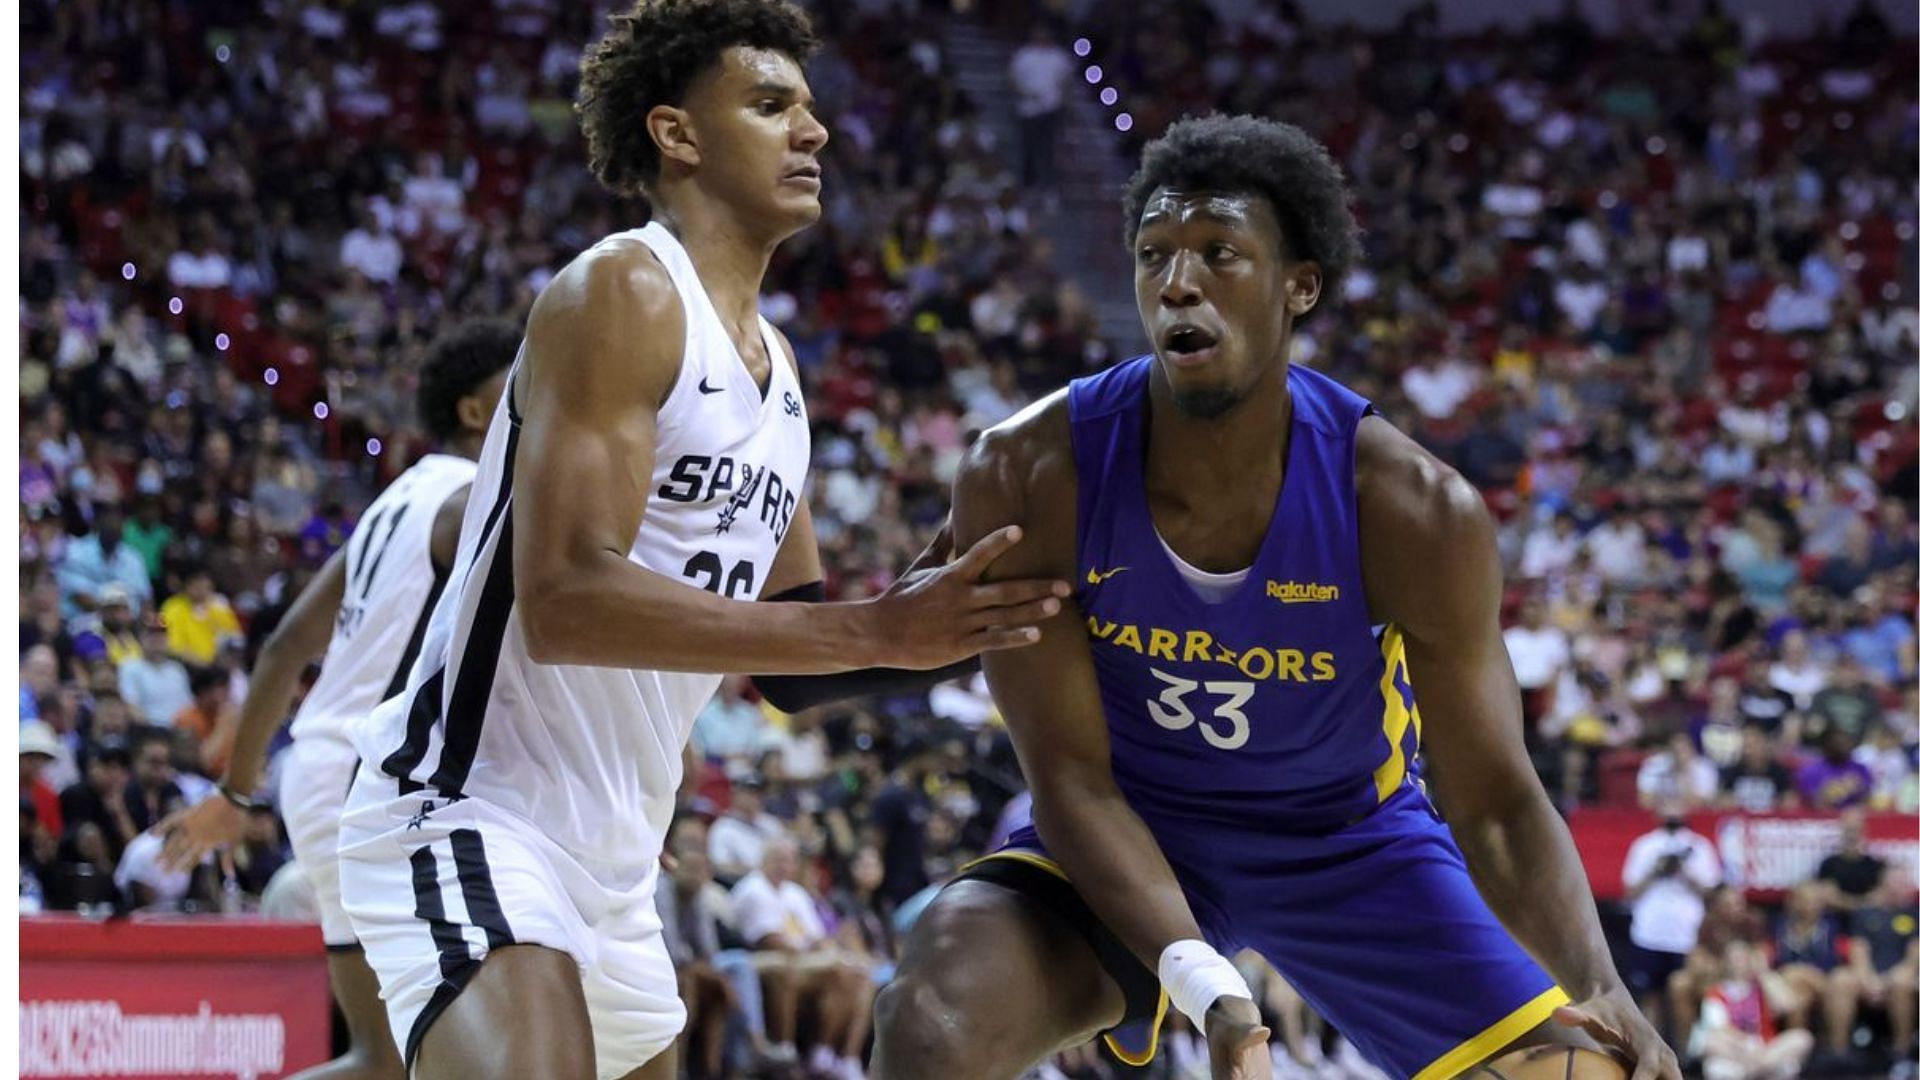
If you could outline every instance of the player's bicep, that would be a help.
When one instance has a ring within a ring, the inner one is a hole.
[[[523,371],[507,393],[518,395],[520,421],[512,445],[514,566],[522,597],[536,604],[545,584],[574,575],[611,552],[624,558],[644,517],[654,464],[657,412],[679,370],[678,342],[684,339],[684,318],[676,295],[657,262],[602,256],[590,265],[569,267],[543,294],[529,319]]]
[[[1448,815],[1498,815],[1533,793],[1538,783],[1524,747],[1518,688],[1498,621],[1502,580],[1492,520],[1473,486],[1380,420],[1362,422],[1359,457],[1362,471],[1360,502],[1363,572],[1373,617],[1401,628],[1408,672],[1423,723],[1423,741],[1435,798]],[[1437,550],[1447,555],[1437,566],[1430,555]]]
[[[1006,720],[1026,777],[1041,799],[1049,788],[1111,784],[1107,730],[1086,630],[1078,604],[1068,600],[1057,615],[1040,624],[1040,642],[1021,649],[982,653],[983,668],[995,701]],[[1074,576],[1075,500],[1039,488],[1050,487],[1046,466],[1034,468],[1014,436],[989,434],[968,453],[955,484],[953,512],[955,551],[963,551],[999,529],[1016,524],[1024,531],[1022,540],[990,566],[984,580],[1070,579]]]

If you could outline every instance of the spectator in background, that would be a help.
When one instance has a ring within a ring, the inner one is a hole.
[[[1671,978],[1683,968],[1696,945],[1706,912],[1705,895],[1721,882],[1721,862],[1710,841],[1686,828],[1680,802],[1663,803],[1661,827],[1636,839],[1629,849],[1622,873],[1625,897],[1631,907],[1630,939],[1634,948],[1628,979],[1648,1016],[1657,1017]]]
[[[830,937],[813,895],[795,879],[800,864],[795,841],[783,835],[767,843],[761,868],[735,884],[732,894],[740,934],[756,952],[756,964],[762,970],[767,1004],[767,1035],[783,1055],[794,1046],[802,1003],[813,1005],[817,1035],[808,1061],[810,1072],[843,1080],[864,1080],[859,1061],[870,1025],[874,988],[867,964],[840,951]]]
[[[765,779],[757,773],[748,773],[732,783],[730,803],[725,814],[714,822],[708,833],[708,851],[714,877],[724,884],[736,883],[761,867],[766,845],[785,834],[786,829],[780,820],[764,810]]]
[[[1559,681],[1563,670],[1572,660],[1571,646],[1565,631],[1546,622],[1546,605],[1538,598],[1530,598],[1524,603],[1519,624],[1505,629],[1503,636],[1522,693],[1523,715],[1530,742],[1550,706],[1550,693]]]
[[[1902,791],[1914,778],[1914,766],[1909,749],[1902,744],[1900,733],[1887,723],[1883,722],[1871,728],[1868,744],[1855,751],[1854,758],[1874,776],[1874,786],[1869,805],[1878,810],[1893,810],[1897,808]]]
[[[22,713],[22,722],[41,719],[41,702],[55,693],[59,688],[61,677],[60,665],[56,648],[48,644],[40,644],[24,650],[20,665]]]
[[[1809,708],[1812,720],[1810,732],[1817,735],[1830,728],[1839,728],[1857,743],[1879,724],[1882,714],[1878,693],[1867,684],[1864,670],[1857,659],[1850,654],[1844,653],[1837,657],[1832,669],[1831,682],[1812,696]]]
[[[1889,869],[1863,905],[1852,911],[1849,959],[1860,982],[1863,1005],[1885,1012],[1890,1023],[1894,1061],[1905,1064],[1910,1075],[1916,1055],[1916,1010],[1920,1005],[1920,943],[1913,881],[1904,869]]]
[[[721,952],[719,920],[707,890],[713,879],[699,823],[683,818],[669,830],[668,848],[673,868],[659,876],[655,907],[662,923],[662,937],[679,980],[681,998],[689,1013],[681,1036],[682,1058],[696,1074],[715,1079],[723,1075],[725,1042],[729,1019],[741,1007],[733,986],[715,963]],[[756,979],[753,995],[756,1031],[759,997]]]
[[[1032,25],[1027,43],[1012,54],[1008,71],[1015,95],[1014,107],[1020,134],[1021,183],[1029,189],[1051,193],[1057,190],[1055,153],[1060,117],[1065,105],[1065,94],[1073,78],[1074,60],[1059,43],[1047,22],[1042,18]]]
[[[1740,688],[1737,680],[1728,675],[1711,680],[1707,710],[1690,725],[1694,740],[1722,776],[1741,761],[1743,755],[1745,719],[1740,710]]]
[[[31,802],[36,812],[36,819],[54,837],[59,837],[65,829],[59,790],[48,781],[44,775],[62,754],[63,749],[52,727],[43,721],[34,721],[21,725],[19,732],[19,770],[21,799]]]
[[[1807,632],[1803,630],[1792,630],[1782,639],[1779,658],[1769,669],[1768,682],[1774,689],[1788,697],[1797,709],[1805,710],[1810,707],[1815,695],[1827,686],[1828,676],[1825,668],[1814,660],[1811,654]]]
[[[89,534],[70,542],[57,571],[64,612],[69,618],[98,609],[102,591],[116,585],[123,591],[138,612],[151,604],[152,587],[146,562],[137,550],[123,542],[123,515],[118,504],[102,504],[95,508],[93,527]]]
[[[1915,633],[1909,618],[1889,608],[1886,592],[1877,585],[1869,585],[1856,593],[1856,602],[1848,616],[1850,627],[1841,638],[1843,651],[1860,663],[1868,679],[1877,686],[1902,686],[1915,678]]]
[[[185,665],[171,653],[168,631],[164,623],[156,619],[148,622],[142,632],[141,653],[118,664],[118,678],[121,691],[136,720],[149,725],[165,727],[194,702],[190,678]]]
[[[891,910],[880,901],[879,892],[884,872],[880,850],[870,844],[858,848],[848,866],[846,886],[834,893],[831,906],[838,921],[837,938],[842,948],[850,954],[862,958],[873,974],[876,989],[892,980],[897,951]]]
[[[1550,522],[1536,527],[1527,536],[1520,563],[1520,576],[1526,579],[1542,579],[1562,572],[1572,565],[1580,550],[1580,542],[1574,518],[1568,513],[1562,512],[1554,515]]]
[[[1689,733],[1682,731],[1669,736],[1665,749],[1646,759],[1639,771],[1637,785],[1640,804],[1648,809],[1675,804],[1684,812],[1712,805],[1719,790],[1719,774],[1713,763],[1699,754]]]
[[[278,819],[271,805],[260,803],[249,809],[241,845],[232,852],[237,883],[245,894],[258,897],[263,894],[272,878],[288,860],[287,846],[281,831]],[[217,776],[224,771],[224,767],[214,771]]]
[[[1766,813],[1798,807],[1799,799],[1792,774],[1778,759],[1773,741],[1761,726],[1749,724],[1742,732],[1742,755],[1735,765],[1722,773],[1721,808],[1742,810],[1751,813]]]
[[[1864,837],[1865,825],[1865,811],[1856,807],[1841,814],[1841,842],[1838,850],[1824,858],[1816,871],[1816,879],[1834,886],[1827,899],[1840,913],[1851,913],[1868,902],[1882,883],[1887,871],[1886,864],[1866,850]]]
[[[123,526],[123,541],[143,558],[150,581],[160,578],[164,554],[174,539],[174,530],[162,518],[162,500],[156,496],[144,495],[135,502],[133,519]],[[129,314],[137,314],[139,309],[129,308]]]
[[[693,742],[700,753],[709,758],[737,758],[754,761],[768,745],[768,726],[765,715],[757,705],[743,696],[749,678],[739,675],[723,676],[718,690],[696,717],[692,735]]]
[[[1810,808],[1820,810],[1842,810],[1867,803],[1873,789],[1874,778],[1867,768],[1852,759],[1857,740],[1838,724],[1826,728],[1820,739],[1821,755],[1800,767],[1796,781],[1803,802]]]
[[[1702,1059],[1705,1080],[1786,1080],[1797,1075],[1813,1048],[1813,1037],[1803,1029],[1777,1033],[1774,1016],[1791,998],[1792,992],[1776,975],[1766,971],[1761,951],[1742,941],[1730,944],[1725,955],[1725,975],[1707,993],[1693,1041],[1693,1052]]]
[[[890,912],[931,883],[927,865],[928,830],[935,810],[928,788],[935,773],[946,770],[952,747],[913,735],[897,743],[898,763],[872,801],[868,821],[874,843],[880,851],[884,872],[878,892],[879,900]],[[964,749],[958,751],[964,769]]]
[[[1828,1048],[1844,1054],[1849,1048],[1861,985],[1858,976],[1845,965],[1843,930],[1828,908],[1829,885],[1818,881],[1807,881],[1793,888],[1774,938],[1775,967],[1797,995],[1791,1009],[1793,1026],[1808,1027],[1813,1007],[1820,1006]]]
[[[241,637],[241,628],[237,617],[226,597],[215,592],[211,573],[203,566],[188,571],[183,592],[168,599],[161,607],[161,616],[166,628],[169,650],[186,663],[201,665],[212,664],[224,639]]]
[[[93,824],[100,829],[111,861],[117,861],[126,846],[139,831],[129,814],[128,799],[132,759],[127,747],[120,745],[107,745],[92,750],[87,758],[84,778],[70,785],[60,793],[61,816],[69,831],[83,824]]]
[[[131,595],[123,586],[109,585],[98,592],[99,607],[95,615],[77,621],[74,645],[76,653],[85,659],[103,658],[116,667],[124,661],[141,655],[142,651],[136,627]]]
[[[237,731],[237,711],[232,704],[230,679],[225,671],[215,668],[203,668],[193,672],[191,678],[192,703],[175,716],[171,725],[176,732],[184,732],[192,737],[199,771],[212,776],[223,775],[232,740]]]
[[[401,246],[395,237],[381,228],[370,208],[363,204],[356,209],[356,225],[343,236],[339,252],[339,263],[346,269],[357,272],[370,281],[383,285],[391,285],[398,279],[403,259]]]
[[[1706,898],[1706,912],[1699,929],[1696,946],[1690,953],[1684,968],[1672,976],[1668,983],[1669,1004],[1672,1011],[1675,1038],[1684,1038],[1693,1028],[1703,996],[1712,985],[1724,977],[1726,950],[1737,941],[1758,947],[1766,942],[1769,935],[1765,918],[1749,904],[1743,889],[1723,884],[1713,889]]]
[[[129,819],[137,832],[145,832],[164,818],[168,807],[184,803],[183,791],[175,781],[170,739],[165,730],[145,733],[134,746],[132,776],[125,798]]]

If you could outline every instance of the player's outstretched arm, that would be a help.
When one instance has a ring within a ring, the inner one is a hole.
[[[1433,794],[1465,856],[1475,884],[1499,920],[1580,1005],[1561,1016],[1639,1060],[1635,1080],[1679,1080],[1677,1060],[1638,1010],[1613,967],[1585,873],[1571,838],[1535,773],[1523,743],[1520,693],[1498,623],[1503,584],[1492,521],[1477,491],[1456,473],[1378,417],[1360,424],[1356,461],[1364,580],[1375,619],[1399,625],[1405,637],[1409,678],[1417,692]]]
[[[545,663],[713,672],[824,673],[873,666],[934,668],[985,649],[1018,647],[1032,641],[1051,587],[982,584],[979,579],[993,559],[1017,543],[1017,534],[1002,534],[920,587],[857,604],[755,603],[737,602],[636,565],[627,556],[647,508],[654,461],[657,415],[679,375],[685,316],[666,270],[639,244],[585,255],[561,273],[536,302],[529,321],[523,368],[509,392],[521,409],[510,516],[514,578],[521,624],[532,658]]]
[[[1170,944],[1201,942],[1198,924],[1157,841],[1120,792],[1112,776],[1106,720],[1081,609],[1070,601],[1057,616],[1041,625],[1043,640],[1032,648],[983,655],[982,661],[992,693],[1004,716],[1033,798],[1033,821],[1052,854],[1090,907],[1149,968],[1166,972],[1162,962]],[[989,577],[1072,577],[1076,570],[1076,497],[1064,398],[1056,397],[984,436],[967,454],[956,481],[953,519],[956,543],[966,544],[1016,522],[1027,529],[1027,541],[994,564]],[[1201,1005],[1210,1042],[1232,1057],[1270,1065],[1257,1010],[1242,980],[1236,988]],[[1233,1052],[1244,1046],[1257,1046],[1253,1056]],[[1216,1054],[1216,1076],[1238,1075],[1222,1069]]]
[[[262,647],[249,679],[248,693],[239,710],[238,729],[220,789],[244,800],[256,790],[269,743],[287,714],[297,685],[308,664],[326,650],[345,594],[345,547],[335,552],[297,598]],[[208,798],[160,823],[159,830],[165,841],[162,857],[172,869],[183,870],[198,864],[210,850],[235,845],[241,838],[247,818],[238,801],[224,796]]]

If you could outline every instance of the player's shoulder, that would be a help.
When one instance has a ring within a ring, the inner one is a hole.
[[[529,315],[526,350],[528,374],[535,385],[551,379],[578,405],[593,403],[610,408],[637,401],[663,402],[678,375],[687,318],[671,274],[651,248],[637,237],[620,233],[593,246],[571,260],[542,290]],[[617,356],[624,362],[607,362]]]
[[[1374,414],[1362,418],[1355,432],[1355,487],[1364,527],[1369,519],[1389,524],[1383,531],[1415,538],[1439,538],[1458,529],[1477,527],[1491,520],[1479,491],[1462,475],[1382,417]]]
[[[663,319],[681,322],[685,316],[671,273],[650,246],[631,234],[615,234],[580,253],[557,273],[536,299],[530,321],[530,332],[535,328],[589,331],[593,325],[645,323],[657,329]]]
[[[976,487],[987,486],[1033,494],[1047,494],[1046,489],[1060,483],[1072,483],[1073,465],[1068,390],[1064,387],[1032,403],[1009,418],[985,430],[969,448],[961,464],[958,483]]]

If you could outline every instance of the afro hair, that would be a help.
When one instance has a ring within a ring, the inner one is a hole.
[[[819,46],[806,13],[784,0],[639,0],[629,11],[610,16],[611,30],[586,50],[581,63],[581,80],[576,108],[589,148],[589,166],[604,187],[621,196],[645,199],[659,174],[662,158],[645,123],[646,114],[657,105],[678,105],[695,79],[718,61],[727,49],[738,46],[781,52],[803,64]]]
[[[1127,245],[1134,244],[1142,211],[1153,192],[1165,186],[1183,190],[1257,194],[1267,199],[1276,213],[1288,252],[1294,259],[1317,261],[1323,278],[1321,308],[1339,297],[1341,286],[1360,252],[1359,229],[1351,208],[1351,196],[1340,169],[1322,143],[1292,124],[1246,116],[1211,115],[1180,120],[1144,148],[1140,167],[1129,181],[1123,203]]]
[[[462,430],[457,403],[515,360],[521,341],[521,329],[511,322],[497,319],[475,319],[462,322],[435,339],[428,347],[418,384],[417,405],[420,418],[431,436],[444,442]]]

